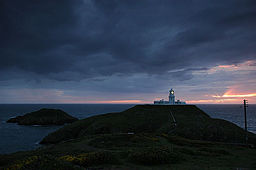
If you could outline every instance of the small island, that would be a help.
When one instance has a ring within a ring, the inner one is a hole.
[[[44,108],[34,112],[28,113],[22,116],[18,116],[14,118],[9,119],[7,122],[8,123],[17,123],[20,125],[62,125],[66,123],[71,123],[78,120],[77,118],[73,117],[65,112],[61,110],[57,109],[48,109]]]

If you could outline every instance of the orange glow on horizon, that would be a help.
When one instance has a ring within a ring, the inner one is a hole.
[[[86,102],[95,103],[106,103],[111,104],[114,103],[112,104],[126,103],[144,103],[140,100],[113,100],[111,101],[88,101]]]
[[[212,97],[219,98],[236,98],[251,97],[256,97],[256,93],[242,94],[231,94],[230,95],[231,91],[229,91],[227,92],[221,96],[217,95],[212,96]]]
[[[66,100],[61,102],[68,103],[74,103],[89,104],[142,104],[146,102],[139,100],[113,100],[107,101],[109,100],[101,101],[91,101],[75,100]]]
[[[240,89],[244,89],[243,88],[239,88],[239,86],[233,86],[231,90],[231,88],[222,95],[212,95],[213,98],[216,98],[212,100],[220,101],[224,101],[225,103],[229,103],[229,101],[231,101],[239,103],[243,100],[245,99],[249,99],[251,103],[255,103],[256,99],[255,101],[256,93],[254,92],[250,92],[252,93],[248,92],[247,93],[245,92],[240,92],[239,93]],[[228,102],[225,102],[226,101]]]
[[[250,94],[236,94],[232,95],[226,94],[221,97],[255,97],[256,95],[256,93],[252,93]]]
[[[241,101],[238,99],[205,99],[205,100],[203,99],[201,100],[191,100],[185,101],[189,104],[206,104],[210,103],[214,104],[218,103],[218,104],[222,103],[233,102]]]

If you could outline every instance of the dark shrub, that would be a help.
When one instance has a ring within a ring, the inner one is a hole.
[[[174,150],[188,155],[196,155],[196,154],[193,150],[186,148],[178,148]]]
[[[222,155],[229,155],[231,154],[227,151],[223,149],[219,149],[207,148],[201,148],[200,147],[199,152],[201,151],[202,152],[207,152],[213,155],[217,155],[215,156]]]
[[[175,153],[170,151],[167,147],[159,147],[157,148],[148,148],[144,150],[140,151],[135,151],[129,154],[129,159],[133,162],[140,164],[148,165],[163,164],[174,162],[176,162],[180,160],[180,156],[179,156]]]

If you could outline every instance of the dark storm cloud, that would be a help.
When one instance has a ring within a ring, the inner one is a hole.
[[[74,1],[70,0],[58,1],[38,1],[2,0],[0,7],[0,32],[1,38],[0,45],[0,54],[1,58],[0,67],[1,74],[22,70],[19,74],[29,73],[30,78],[43,78],[61,81],[74,81],[96,77],[102,77],[114,75],[122,75],[127,76],[135,74],[144,74],[155,75],[164,74],[182,80],[192,79],[192,69],[201,69],[228,62],[236,63],[255,58],[256,18],[256,4],[254,0],[201,1],[197,0],[191,1],[166,0],[154,1],[128,1],[82,0]],[[9,79],[18,77],[10,73]],[[184,69],[177,72],[170,72],[176,69]]]

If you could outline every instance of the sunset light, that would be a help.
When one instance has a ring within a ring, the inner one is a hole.
[[[175,0],[75,0],[0,0],[0,127],[0,169],[70,169],[157,169],[209,169],[213,170],[228,169],[256,169],[256,21],[256,0],[189,0],[185,1]]]
[[[133,104],[144,103],[140,100],[109,100],[111,101],[105,100],[107,101],[86,101],[86,103],[90,103],[105,104]]]
[[[188,100],[187,103],[190,104],[209,104],[209,103],[213,104],[217,104],[230,103],[235,103],[241,101],[237,99],[208,99],[210,100],[206,99],[204,101],[204,99],[202,100]]]
[[[251,97],[256,97],[256,93],[244,94],[229,94],[228,92],[223,95],[221,96],[215,95],[211,97],[220,98],[236,98]]]
[[[231,94],[226,94],[221,97],[255,97],[256,95],[256,93],[251,93],[253,94],[235,94],[231,95],[233,94],[229,95]]]

